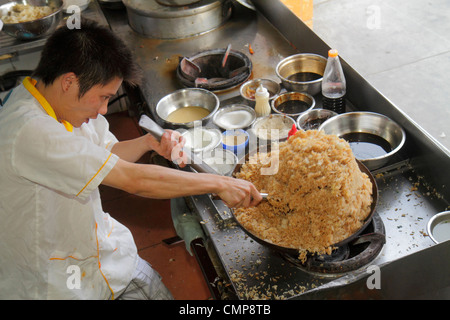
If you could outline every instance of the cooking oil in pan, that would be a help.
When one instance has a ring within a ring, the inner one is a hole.
[[[349,143],[355,157],[361,160],[375,158],[383,156],[393,150],[390,143],[383,138],[379,136],[368,133],[356,132],[354,133],[350,133],[340,136]]]

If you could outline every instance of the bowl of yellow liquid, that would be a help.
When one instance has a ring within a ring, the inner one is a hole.
[[[218,98],[214,93],[204,89],[198,88],[184,88],[186,89],[181,89],[167,95],[158,102],[156,108],[156,113],[164,122],[167,128],[191,128],[195,125],[205,125],[213,116],[218,110],[220,103]]]

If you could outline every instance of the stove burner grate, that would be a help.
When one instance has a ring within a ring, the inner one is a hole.
[[[368,264],[376,258],[381,251],[385,243],[385,229],[381,218],[375,213],[371,222],[361,234],[352,242],[336,248],[330,255],[309,255],[303,264],[296,256],[285,253],[280,253],[283,258],[297,267],[308,272],[324,274],[338,274],[345,273],[356,270]]]

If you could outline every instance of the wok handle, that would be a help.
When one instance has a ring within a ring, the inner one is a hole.
[[[162,136],[165,132],[163,128],[145,114],[141,116],[139,122],[139,126],[155,137],[159,141],[161,140]],[[186,153],[186,150],[182,150],[187,154],[187,164],[193,169],[198,172],[203,173],[218,174],[216,170],[215,170],[205,163],[191,151]]]

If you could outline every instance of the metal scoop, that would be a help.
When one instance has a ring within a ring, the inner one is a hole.
[[[139,121],[139,126],[155,137],[159,141],[160,141],[165,130],[154,121],[146,115],[142,115]],[[190,153],[187,153],[187,164],[196,171],[200,173],[207,173],[214,174],[218,175],[219,173],[204,162],[199,158],[191,151]],[[268,193],[261,193],[262,199],[267,199]],[[182,151],[185,152],[185,150]]]

